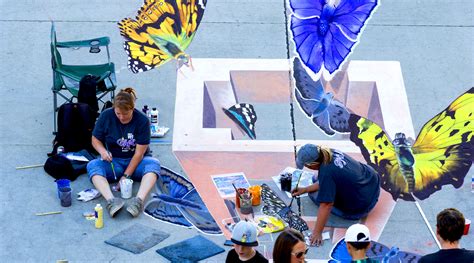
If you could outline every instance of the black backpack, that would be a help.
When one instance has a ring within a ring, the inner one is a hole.
[[[63,146],[65,152],[76,152],[85,149],[94,152],[91,142],[92,134],[92,130],[94,129],[96,118],[96,113],[92,110],[88,104],[82,103],[66,103],[61,105],[58,111],[58,128],[56,136],[53,142],[53,150],[51,155],[57,152],[57,146]]]
[[[99,108],[97,99],[96,95],[98,90],[103,90],[105,87],[105,81],[98,81],[100,77],[88,74],[83,77],[79,82],[78,101],[80,103],[84,103],[88,104],[98,117]]]
[[[85,161],[69,160],[65,154],[57,154],[52,156],[47,159],[44,165],[44,170],[50,175],[56,179],[68,179],[72,181],[76,179],[80,175],[86,172],[87,162]],[[83,156],[89,161],[90,161],[96,158],[86,150],[82,150],[74,154],[77,155]]]

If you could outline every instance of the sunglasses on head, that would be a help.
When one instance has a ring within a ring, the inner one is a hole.
[[[302,255],[306,255],[308,251],[308,247],[304,252],[302,251],[295,253],[296,252],[291,252],[292,256],[293,254],[297,259],[301,259],[300,258],[304,256]]]

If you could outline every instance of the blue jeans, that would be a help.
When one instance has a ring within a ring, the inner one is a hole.
[[[351,214],[344,212],[336,207],[334,205],[332,208],[331,213],[342,218],[350,220],[358,220],[362,218],[367,216],[370,211],[374,208],[378,200],[380,189],[378,195],[377,193],[377,198],[374,199],[365,212],[355,214]],[[317,200],[318,195],[319,191],[315,191],[317,192],[308,193],[309,198],[319,207],[320,203]],[[313,183],[317,183],[319,184],[317,177],[313,177],[312,179]]]
[[[112,161],[114,168],[116,177],[114,175],[111,163],[100,159],[100,158],[92,160],[88,163],[87,168],[88,175],[90,180],[96,175],[105,177],[109,182],[116,182],[122,177],[124,172],[128,166],[132,158],[118,158],[114,157]],[[153,157],[145,156],[136,168],[134,172],[131,176],[132,181],[141,181],[142,177],[146,174],[152,172],[159,176],[161,168],[159,160]]]

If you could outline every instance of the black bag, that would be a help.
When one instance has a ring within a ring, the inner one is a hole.
[[[58,154],[52,156],[47,159],[44,165],[44,170],[50,175],[56,179],[68,179],[72,181],[76,179],[80,175],[86,172],[87,162],[83,161],[69,160],[65,154]],[[90,161],[96,158],[86,150],[82,150],[75,153],[76,155],[80,155],[85,157]]]
[[[58,113],[58,130],[55,138],[53,142],[53,151],[49,155],[56,154],[58,146],[63,146],[65,152],[76,152],[85,149],[94,152],[91,142],[93,128],[94,128],[96,119],[95,112],[91,110],[89,105],[84,103],[67,103],[60,106]]]
[[[111,108],[113,107],[113,103],[109,100],[105,102],[102,108],[101,112],[104,112],[106,109]]]
[[[99,81],[100,77],[88,74],[83,77],[79,82],[78,101],[80,103],[87,103],[96,114],[98,116],[99,108],[97,99],[96,95],[98,90],[101,90],[105,88],[105,81]]]

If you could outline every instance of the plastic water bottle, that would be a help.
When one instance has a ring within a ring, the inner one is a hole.
[[[151,120],[150,120],[152,125],[158,126],[159,122],[159,112],[155,106],[153,109],[152,107],[151,114]]]
[[[103,228],[104,224],[103,219],[103,209],[101,205],[99,204],[98,203],[95,207],[95,227],[98,229]]]

